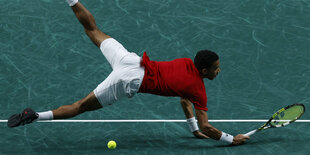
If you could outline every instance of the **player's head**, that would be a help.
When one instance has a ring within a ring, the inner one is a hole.
[[[201,75],[203,78],[207,78],[211,80],[215,78],[220,71],[219,56],[214,52],[207,50],[200,50],[202,51],[198,51],[194,59],[194,63],[196,67],[199,71]]]

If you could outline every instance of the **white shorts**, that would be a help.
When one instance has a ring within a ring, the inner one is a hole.
[[[134,53],[129,52],[118,42],[114,38],[110,38],[103,41],[100,46],[100,49],[110,64],[113,70],[111,74],[100,84],[97,87],[94,91],[96,97],[103,107],[107,105],[111,105],[116,101],[124,97],[132,97],[136,93],[137,93],[141,85],[144,75],[144,68],[140,66],[140,61],[141,63],[142,58],[138,56]]]

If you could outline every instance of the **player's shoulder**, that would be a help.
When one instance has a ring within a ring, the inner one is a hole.
[[[192,59],[188,58],[184,58],[184,60],[191,62],[193,62]]]
[[[193,63],[192,59],[188,58],[180,58],[175,60],[179,60],[187,63]]]
[[[194,67],[194,63],[193,63],[192,59],[188,58],[178,58],[172,61],[173,62],[177,65],[184,66],[186,66],[186,68],[190,68]]]

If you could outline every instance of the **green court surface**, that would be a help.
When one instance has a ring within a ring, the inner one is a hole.
[[[307,146],[310,135],[307,131],[309,125],[299,123],[284,128],[274,129],[254,135],[250,141],[246,144],[241,146],[228,146],[220,142],[209,139],[203,140],[193,138],[188,132],[186,124],[182,123],[88,123],[73,123],[67,124],[42,123],[34,125],[10,130],[1,128],[1,136],[3,140],[0,142],[1,146],[1,152],[4,154],[18,154],[22,153],[31,154],[198,154],[283,154],[307,154],[310,150]],[[232,124],[234,123],[218,123],[213,125],[234,134],[254,126],[252,123]],[[106,146],[109,140],[116,140],[118,147],[114,150],[109,150]]]
[[[293,103],[303,103],[306,107],[306,113],[300,118],[305,121],[310,119],[308,112],[310,99],[310,0],[304,0],[214,0],[210,1],[198,0],[81,0],[94,16],[99,28],[122,43],[127,49],[140,55],[146,50],[151,60],[166,61],[184,57],[193,58],[198,50],[209,49],[219,53],[222,72],[213,81],[205,80],[206,89],[208,97],[208,115],[210,120],[267,119],[279,109]],[[39,112],[53,109],[65,104],[70,104],[84,97],[108,76],[112,69],[100,51],[85,34],[82,27],[65,1],[41,0],[18,1],[0,0],[0,120],[6,120],[10,115],[21,111],[28,106]],[[192,136],[186,124],[178,122],[159,123],[37,123],[12,129],[7,127],[4,121],[0,125],[0,154],[239,154],[306,154],[310,152],[308,145],[310,138],[309,123],[295,123],[283,128],[266,130],[256,134],[244,145],[232,147],[211,139],[205,140],[197,139]],[[146,94],[136,94],[133,98],[120,101],[112,105],[96,111],[83,114],[73,119],[86,120],[185,120],[178,97],[163,97]],[[234,135],[248,132],[263,124],[258,122],[240,123],[210,123],[217,128]],[[106,146],[109,140],[115,140],[118,145],[116,150],[108,150]]]

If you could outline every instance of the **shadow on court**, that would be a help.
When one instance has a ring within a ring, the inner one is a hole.
[[[182,128],[177,128],[172,124],[162,128],[162,123],[148,123],[134,127],[137,124],[133,123],[125,124],[121,123],[109,124],[93,123],[82,124],[65,124],[34,124],[33,126],[21,127],[14,129],[9,129],[5,127],[0,128],[0,136],[4,139],[0,142],[2,154],[19,154],[21,151],[29,154],[35,154],[44,152],[47,154],[133,154],[165,154],[169,153],[174,154],[202,154],[206,153],[217,154],[225,154],[230,153],[235,154],[250,153],[254,152],[258,154],[279,153],[289,154],[294,152],[302,153],[310,150],[303,145],[310,139],[308,135],[303,135],[298,131],[291,131],[290,128],[277,130],[277,135],[273,132],[265,132],[252,136],[251,140],[240,146],[232,146],[210,139],[196,139],[186,130]],[[117,148],[114,150],[110,150],[105,146],[109,140],[115,140],[117,143]],[[297,126],[302,130],[307,129],[307,124],[301,124]],[[245,128],[247,125],[240,125],[241,128]]]

